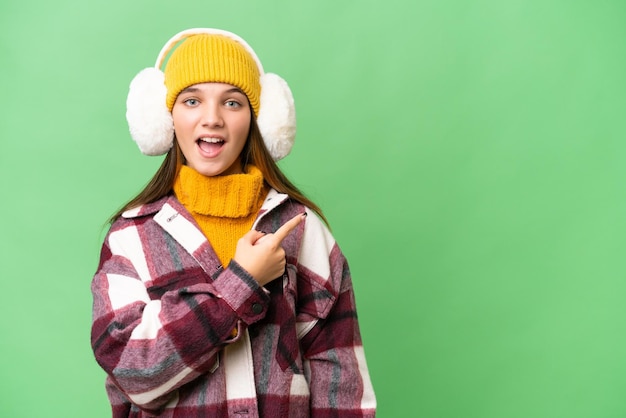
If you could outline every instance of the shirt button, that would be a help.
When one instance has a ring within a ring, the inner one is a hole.
[[[262,305],[258,303],[254,303],[252,306],[252,310],[254,314],[259,314],[263,311],[263,307]]]

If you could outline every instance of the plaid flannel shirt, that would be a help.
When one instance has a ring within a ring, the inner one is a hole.
[[[242,418],[375,417],[376,403],[362,346],[350,273],[344,257],[326,226],[312,213],[283,242],[287,263],[285,274],[262,288],[235,260],[225,267],[221,265],[210,244],[188,212],[174,196],[168,196],[158,201],[127,212],[112,225],[103,243],[100,262],[92,283],[93,305],[92,345],[96,359],[107,374],[106,386],[114,417],[235,417]],[[259,213],[253,228],[270,233],[297,214],[308,209],[272,189]]]

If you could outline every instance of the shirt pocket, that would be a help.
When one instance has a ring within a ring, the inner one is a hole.
[[[297,290],[296,317],[297,336],[300,341],[319,321],[325,319],[334,305],[336,300],[336,296],[329,284],[316,277],[305,274],[298,275]]]
[[[265,285],[265,289],[269,292],[270,298],[270,307],[264,320],[266,326],[274,327],[276,348],[274,357],[283,372],[288,372],[298,374],[303,373],[302,362],[298,340],[296,334],[296,318],[295,311],[296,289],[294,280],[296,276],[294,265],[287,264],[285,272],[281,277],[276,279]]]
[[[295,374],[303,374],[303,368],[300,341],[320,320],[325,318],[332,307],[336,298],[332,292],[323,283],[313,280],[303,274],[299,273],[296,266],[288,264],[283,279],[272,282],[269,289],[272,296],[273,316],[270,320],[278,325],[279,332],[277,344],[276,360],[284,372],[289,370]]]

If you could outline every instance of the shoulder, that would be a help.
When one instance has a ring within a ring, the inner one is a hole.
[[[328,258],[334,253],[341,253],[333,235],[328,227],[317,214],[317,213],[305,205],[290,198],[286,195],[278,193],[268,195],[269,203],[275,200],[272,207],[264,214],[265,218],[263,223],[271,225],[270,230],[275,230],[294,217],[303,213],[307,214],[306,218],[290,235],[284,242],[286,248],[294,244],[297,248],[299,263],[312,268],[324,264],[328,264]],[[324,274],[328,268],[323,268]]]
[[[161,210],[164,205],[172,196],[166,196],[156,201],[151,203],[144,204],[140,206],[127,210],[121,214],[121,218],[128,219],[136,218],[146,216],[152,215],[156,213]]]
[[[110,232],[126,228],[130,226],[135,226],[144,225],[151,222],[157,214],[161,212],[166,208],[178,212],[186,212],[185,207],[172,195],[168,195],[154,202],[149,203],[124,211],[111,225]]]
[[[271,188],[264,202],[259,213],[259,218],[264,219],[264,223],[271,222],[274,230],[297,215],[304,213],[308,214],[306,220],[301,224],[301,228],[295,229],[302,235],[312,235],[323,236],[325,241],[330,241],[335,242],[328,227],[312,209],[301,203],[291,198],[286,194],[278,192]]]

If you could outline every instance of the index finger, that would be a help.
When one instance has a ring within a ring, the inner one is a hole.
[[[304,212],[295,216],[280,227],[273,235],[277,238],[279,242],[282,242],[293,229],[308,215]]]

